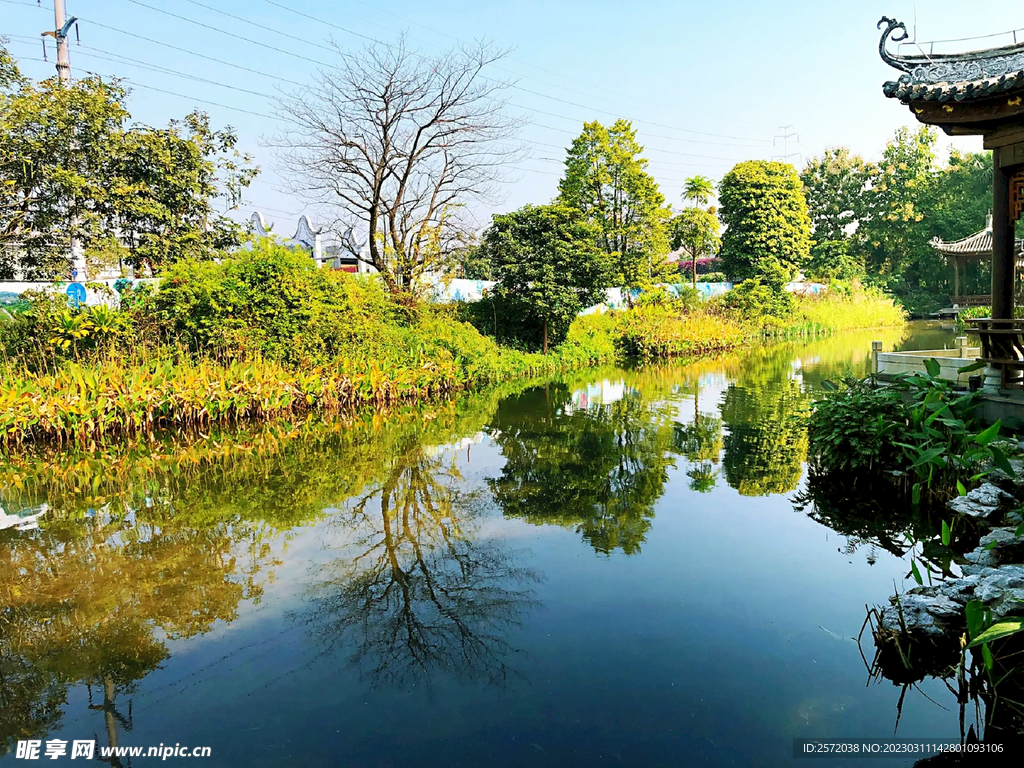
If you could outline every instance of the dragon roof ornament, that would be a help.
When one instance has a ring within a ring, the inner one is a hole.
[[[903,55],[886,50],[888,41],[899,43],[907,40],[908,35],[905,23],[883,16],[876,26],[880,29],[885,26],[879,45],[880,57],[889,65],[904,72],[897,82],[904,84],[923,85],[970,82],[1015,76],[1024,71],[1024,43],[990,49],[954,54],[929,54]]]

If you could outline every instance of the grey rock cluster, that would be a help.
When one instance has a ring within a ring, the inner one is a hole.
[[[975,518],[987,520],[995,520],[1005,513],[1014,500],[1012,494],[992,483],[986,483],[972,490],[965,496],[955,498],[947,503],[948,508],[955,513]]]
[[[1017,536],[1014,528],[997,528],[982,538],[978,548],[965,556],[969,564],[962,568],[964,576],[933,585],[913,588],[903,595],[890,597],[890,605],[882,610],[880,623],[883,629],[934,639],[950,638],[962,634],[965,629],[965,605],[972,600],[978,600],[991,611],[995,619],[1024,616],[1024,565],[1014,564],[1024,560],[1024,536]]]

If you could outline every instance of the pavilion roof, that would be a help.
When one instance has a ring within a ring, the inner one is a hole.
[[[880,57],[891,66],[904,72],[896,81],[886,82],[883,86],[884,96],[898,99],[905,104],[924,101],[946,102],[953,101],[959,102],[985,98],[1020,90],[1024,93],[1024,42],[1001,47],[955,54],[941,54],[927,53],[919,46],[920,54],[904,55],[886,50],[886,41],[902,42],[908,37],[904,24],[884,16],[879,25],[888,24],[879,44]]]
[[[978,259],[991,257],[993,251],[992,230],[992,219],[990,215],[985,229],[957,241],[945,241],[940,238],[933,238],[929,243],[936,251],[945,256],[963,257],[969,259]],[[1016,240],[1016,251],[1018,255],[1024,256],[1024,240]]]

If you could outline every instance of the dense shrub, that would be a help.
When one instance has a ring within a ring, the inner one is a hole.
[[[373,337],[369,324],[393,325],[398,319],[399,307],[386,296],[378,281],[360,280],[344,273],[319,269],[310,258],[268,239],[257,240],[250,251],[242,251],[217,263],[186,261],[169,268],[153,298],[142,306],[140,314],[154,318],[164,338],[178,340],[194,351],[207,349],[242,351],[292,363],[305,360],[322,361],[341,353],[346,343],[364,336]]]
[[[748,279],[736,286],[723,297],[722,304],[749,322],[755,323],[764,318],[773,318],[777,320],[784,320],[792,315],[796,307],[796,302],[791,293],[768,285],[760,279]]]
[[[900,452],[896,442],[901,437],[896,428],[907,420],[900,392],[890,388],[876,388],[871,381],[848,378],[843,387],[827,393],[824,398],[814,403],[814,409],[809,426],[809,458],[825,472],[856,473],[894,469],[898,464]]]
[[[898,377],[889,387],[878,387],[870,380],[850,380],[815,403],[809,425],[809,455],[818,474],[845,476],[898,471],[911,483],[915,498],[927,494],[937,497],[948,497],[977,481],[994,465],[1012,475],[1012,469],[1003,453],[994,443],[1000,431],[1000,422],[985,429],[976,416],[980,393],[965,394],[955,391],[950,383],[938,378],[939,364],[934,360],[926,360],[927,372]]]

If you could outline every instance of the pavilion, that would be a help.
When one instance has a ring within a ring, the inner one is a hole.
[[[992,281],[991,318],[978,319],[974,324],[981,337],[982,357],[987,363],[986,388],[1024,388],[1024,323],[1014,322],[1016,242],[1014,233],[1015,223],[1024,212],[1024,42],[1015,42],[1011,45],[957,54],[936,54],[913,42],[916,53],[909,55],[887,51],[887,43],[907,41],[908,36],[905,24],[883,16],[877,27],[885,27],[879,45],[880,56],[887,64],[904,72],[897,80],[883,84],[883,94],[908,106],[919,122],[941,128],[948,135],[981,135],[984,148],[993,150],[993,196],[991,238]]]
[[[992,230],[993,216],[989,214],[985,228],[965,238],[954,241],[947,241],[935,237],[928,243],[954,267],[954,295],[949,298],[955,306],[989,306],[991,302],[991,295],[960,295],[960,269],[968,262],[992,259]],[[1024,275],[1024,240],[1017,240],[1015,251],[1015,266],[1020,273]]]

